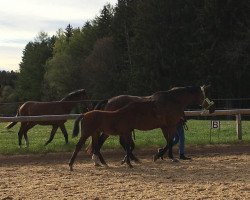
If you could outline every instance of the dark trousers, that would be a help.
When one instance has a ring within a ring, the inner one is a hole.
[[[179,154],[184,154],[185,152],[185,138],[183,126],[184,125],[180,124],[177,126],[177,130],[175,136],[173,140],[173,146],[177,144],[179,141]]]

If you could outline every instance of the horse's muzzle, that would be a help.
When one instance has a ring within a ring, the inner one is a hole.
[[[208,109],[209,111],[209,115],[210,114],[215,112],[215,104],[211,105]]]
[[[203,108],[207,110],[209,110],[209,112],[210,114],[214,112],[215,110],[215,106],[213,101],[211,101],[207,98],[205,98],[202,104],[202,108]]]

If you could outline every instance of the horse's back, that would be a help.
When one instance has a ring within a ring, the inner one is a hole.
[[[27,101],[29,102],[25,102],[19,109],[19,115],[22,116],[32,116],[51,115],[60,115],[67,114],[69,113],[71,109],[67,109],[67,104],[70,104],[67,102],[43,102],[31,101]],[[60,125],[66,122],[67,120],[53,120],[49,121],[41,121],[33,122],[33,123],[41,125]]]
[[[19,112],[21,116],[25,116],[40,115],[56,115],[63,114],[67,114],[71,111],[68,109],[66,109],[70,103],[71,102],[45,102],[27,101],[29,102],[25,102],[19,109]]]
[[[84,126],[83,126],[86,133],[92,133],[97,132],[104,131],[108,133],[113,133],[114,127],[114,123],[115,125],[118,119],[115,111],[107,111],[97,110],[93,110],[84,114],[84,118],[83,122]]]
[[[119,109],[125,106],[130,103],[140,101],[138,102],[143,101],[149,97],[144,97],[128,95],[121,95],[114,97],[110,99],[109,100],[107,104],[106,105],[105,110],[109,110],[111,111]]]

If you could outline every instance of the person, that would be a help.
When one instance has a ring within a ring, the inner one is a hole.
[[[192,159],[190,157],[186,157],[185,154],[185,139],[184,128],[186,121],[186,119],[182,118],[178,124],[177,126],[177,130],[173,139],[172,144],[173,146],[177,144],[178,142],[179,144],[179,158],[183,160],[188,160]]]

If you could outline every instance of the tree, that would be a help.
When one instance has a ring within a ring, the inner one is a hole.
[[[110,4],[106,4],[101,11],[100,15],[96,17],[93,21],[93,26],[95,27],[96,31],[97,37],[100,38],[111,36],[112,32],[112,27],[114,11],[112,6]]]
[[[85,59],[83,66],[84,84],[86,86],[87,90],[91,92],[93,97],[99,99],[108,98],[122,93],[125,85],[122,81],[120,72],[117,67],[117,55],[114,48],[113,39],[110,37],[105,37],[96,41],[94,48],[90,55]]]
[[[0,71],[0,85],[4,86],[8,85],[14,88],[14,83],[17,79],[18,73],[13,71],[10,72],[6,71]]]
[[[91,24],[87,23],[82,29],[77,28],[72,30],[72,35],[69,42],[67,42],[67,37],[63,31],[59,30],[58,33],[57,38],[53,52],[53,57],[47,62],[46,66],[45,81],[47,94],[46,95],[48,99],[54,98],[58,99],[59,98],[67,93],[85,86],[82,85],[82,80],[85,77],[81,77],[82,73],[82,63],[87,56],[89,55],[93,48],[94,43],[96,39],[95,31]],[[49,91],[53,91],[52,93]]]
[[[45,69],[44,67],[46,62],[52,55],[52,49],[54,38],[50,38],[45,32],[41,32],[35,40],[34,42],[29,42],[23,51],[23,55],[22,60],[20,64],[20,71],[16,85],[17,91],[18,97],[19,95],[20,100],[41,100],[43,93],[43,85]]]
[[[66,37],[66,41],[69,42],[70,41],[70,37],[74,36],[73,35],[73,28],[69,23],[65,30],[65,32],[64,32]]]

